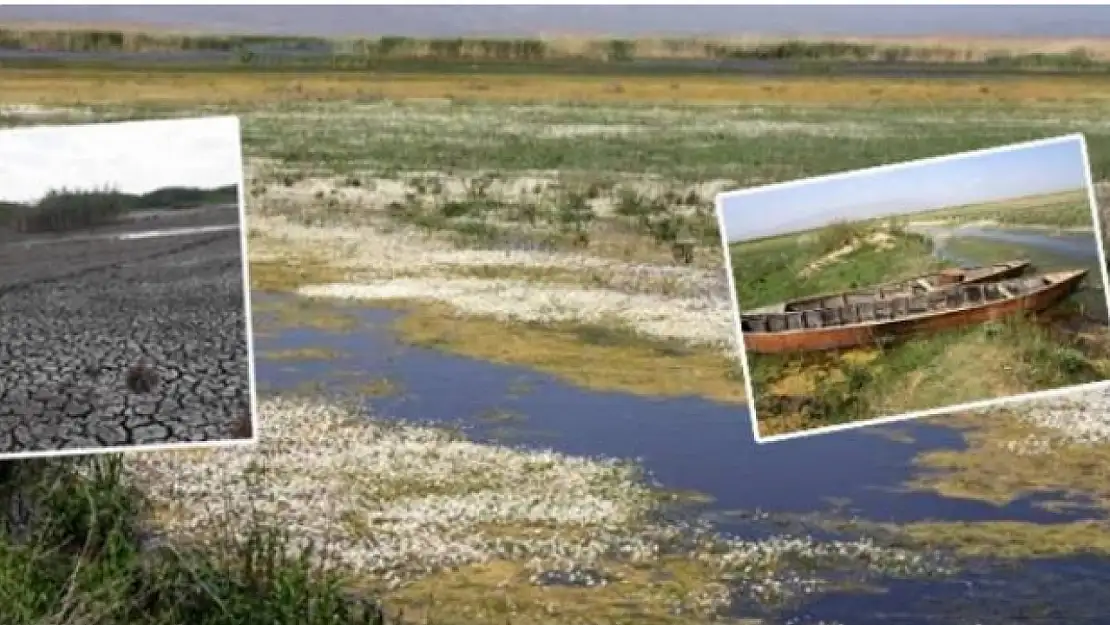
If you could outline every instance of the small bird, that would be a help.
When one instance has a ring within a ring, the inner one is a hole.
[[[126,385],[132,392],[142,394],[151,393],[159,383],[160,379],[156,369],[143,359],[128,369],[125,380]]]

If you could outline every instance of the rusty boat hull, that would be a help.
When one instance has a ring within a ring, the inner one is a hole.
[[[1055,305],[1076,291],[1089,272],[1084,269],[1052,272],[1024,278],[948,286],[925,294],[878,299],[840,307],[741,315],[741,326],[746,350],[762,354],[833,350],[881,344],[913,335],[937,332],[993,321],[1020,314],[1039,313]]]
[[[957,284],[972,284],[1009,279],[1021,276],[1031,265],[1029,260],[1017,259],[983,266],[968,268],[953,268],[887,283],[839,292],[822,294],[801,298],[744,311],[747,314],[779,313],[837,307],[850,305],[874,298],[886,298],[902,295],[915,295]]]

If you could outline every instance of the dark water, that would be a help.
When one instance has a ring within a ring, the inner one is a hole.
[[[1110,611],[1105,607],[1110,595],[1110,567],[1105,559],[1083,556],[1064,559],[1041,560],[1032,565],[1020,563],[1008,568],[993,567],[969,571],[957,578],[940,581],[891,580],[884,584],[884,592],[865,597],[847,593],[822,596],[788,617],[789,622],[806,625],[832,621],[854,625],[1014,625],[1070,625],[1078,623],[1097,625],[1110,624]]]
[[[974,521],[1016,519],[1050,522],[1063,518],[1038,509],[1029,500],[1001,507],[976,502],[949,500],[927,494],[897,494],[889,492],[910,477],[909,460],[923,449],[961,446],[962,438],[952,430],[921,424],[906,426],[917,442],[897,443],[871,432],[859,431],[766,445],[755,444],[747,411],[743,406],[721,404],[698,398],[655,399],[620,393],[602,393],[579,389],[537,372],[398,344],[383,328],[398,313],[384,310],[354,309],[374,330],[349,334],[302,328],[258,340],[258,351],[318,347],[347,353],[326,361],[291,363],[258,359],[259,383],[286,389],[307,381],[342,383],[351,376],[335,376],[336,371],[365,371],[368,379],[386,377],[402,386],[403,394],[373,400],[373,408],[390,417],[464,425],[477,440],[501,438],[510,443],[551,447],[572,454],[641,458],[657,479],[668,487],[712,494],[718,510],[759,508],[787,513],[809,512],[824,507],[825,498],[849,498],[860,513],[874,520],[902,522],[940,518]],[[523,422],[503,433],[504,425],[490,423],[482,417],[498,410],[520,415]]]
[[[1092,233],[1066,233],[1050,234],[1038,231],[1014,229],[1005,229],[961,228],[953,233],[956,240],[970,238],[1009,244],[1016,247],[1029,248],[1035,251],[1040,251],[1063,259],[1078,260],[1098,264],[1098,252],[1097,241]]]
[[[470,437],[581,454],[637,458],[664,487],[702,492],[714,498],[705,511],[722,531],[744,537],[761,537],[774,529],[736,517],[733,512],[754,510],[790,514],[822,513],[893,522],[932,520],[965,521],[1018,520],[1047,524],[1092,517],[1097,514],[1081,507],[1062,514],[1043,510],[1031,498],[1003,506],[896,490],[911,474],[911,459],[922,450],[961,447],[961,436],[947,428],[921,423],[866,429],[764,445],[754,443],[746,409],[695,398],[653,399],[624,394],[584,391],[537,372],[398,344],[385,327],[396,312],[343,307],[361,318],[365,326],[351,333],[296,328],[257,338],[257,374],[261,388],[283,389],[316,382],[336,388],[386,377],[403,389],[398,395],[368,400],[381,416],[464,426]],[[934,623],[953,602],[921,607],[890,598],[897,592],[916,601],[925,597],[968,597],[983,590],[982,585],[1002,578],[986,573],[954,581],[899,581],[887,595],[833,594],[815,602],[793,616],[826,620],[852,614],[851,623],[892,622],[881,618],[888,602],[914,613],[899,623]],[[1024,564],[1018,579],[1030,583],[1045,576],[1088,579],[1086,571],[1071,559]],[[267,350],[319,347],[343,353],[324,362],[291,362],[265,359]],[[482,416],[497,412],[517,415],[514,424],[494,423]],[[906,432],[914,442],[903,442],[875,434],[882,429]],[[997,609],[1010,617],[1027,608],[998,599]],[[1104,578],[1110,575],[1110,562],[1101,560],[1091,564]],[[274,296],[255,295],[256,303],[272,301]],[[266,327],[266,314],[259,313],[257,327]],[[856,618],[872,612],[878,620]],[[848,501],[834,507],[833,500]]]

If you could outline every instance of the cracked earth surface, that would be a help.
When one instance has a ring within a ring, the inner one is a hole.
[[[0,248],[0,453],[221,440],[249,437],[241,425],[250,412],[249,367],[239,231],[231,231],[139,240],[97,240],[27,246],[15,243]],[[127,370],[145,360],[158,374],[160,381],[150,393],[133,393],[126,385]]]

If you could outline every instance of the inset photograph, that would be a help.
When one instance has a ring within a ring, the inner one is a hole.
[[[220,117],[59,126],[37,126],[0,130],[0,459],[238,442],[255,441],[253,371],[247,293],[240,129],[237,117]]]
[[[1108,318],[1106,263],[1084,137],[1067,136],[724,193],[717,196],[717,208],[742,348],[756,439],[764,442],[1052,395],[1110,379],[1110,322]]]

